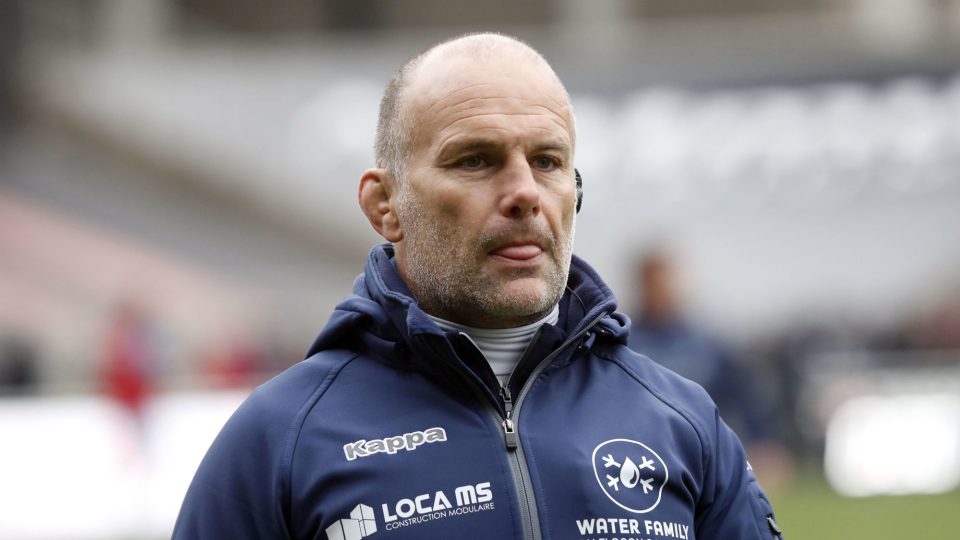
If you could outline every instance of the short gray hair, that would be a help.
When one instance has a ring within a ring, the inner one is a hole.
[[[399,180],[404,174],[405,156],[410,145],[410,138],[411,124],[408,113],[402,103],[404,93],[410,73],[428,51],[424,51],[405,63],[390,79],[385,89],[380,104],[374,151],[376,166],[387,170]]]

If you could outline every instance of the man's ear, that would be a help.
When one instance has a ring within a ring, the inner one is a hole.
[[[401,225],[394,207],[398,190],[394,176],[385,169],[381,168],[373,168],[365,171],[361,176],[358,193],[359,205],[373,227],[383,238],[392,243],[399,242],[403,237]]]

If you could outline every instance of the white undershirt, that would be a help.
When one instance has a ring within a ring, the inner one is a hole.
[[[490,329],[470,327],[428,315],[444,331],[462,332],[468,335],[480,350],[491,366],[501,385],[506,385],[509,378],[527,347],[541,326],[545,324],[555,325],[558,320],[559,309],[557,305],[545,318],[521,327],[501,329]]]

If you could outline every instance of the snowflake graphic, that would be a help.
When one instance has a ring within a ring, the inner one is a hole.
[[[615,467],[618,469],[616,475],[606,474],[607,486],[612,488],[618,493],[621,485],[628,489],[632,489],[639,485],[642,489],[644,494],[648,493],[654,490],[653,482],[655,481],[653,477],[642,478],[642,470],[656,471],[655,462],[644,455],[640,455],[640,464],[635,463],[628,455],[624,460],[622,464],[616,461],[612,454],[608,454],[602,457],[604,468],[609,469]]]

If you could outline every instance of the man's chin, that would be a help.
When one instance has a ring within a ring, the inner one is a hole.
[[[532,322],[543,316],[553,308],[557,301],[556,292],[552,291],[542,279],[536,278],[523,278],[525,279],[512,280],[504,285],[500,290],[497,299],[502,306],[505,313],[510,313],[516,318],[528,319],[533,318]]]

